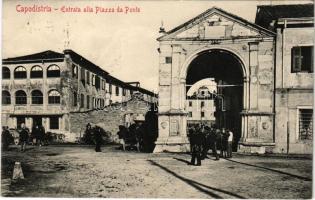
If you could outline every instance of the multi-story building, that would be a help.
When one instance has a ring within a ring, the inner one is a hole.
[[[314,81],[313,77],[314,35],[314,4],[301,4],[299,5],[285,5],[263,6],[258,6],[255,23],[276,33],[275,42],[275,87],[274,91],[275,115],[275,151],[289,153],[312,153],[313,135],[313,87]]]
[[[17,128],[24,122],[29,129],[36,123],[42,124],[46,130],[64,134],[71,135],[71,124],[69,118],[69,113],[80,113],[89,111],[95,109],[101,109],[113,103],[120,103],[129,101],[133,93],[141,93],[146,100],[152,102],[156,102],[156,94],[142,88],[130,85],[112,76],[100,67],[91,62],[75,52],[71,50],[64,50],[63,54],[52,51],[47,51],[29,55],[4,59],[2,61],[2,125],[10,126],[8,128]]]
[[[214,116],[216,109],[215,104],[214,106],[215,101],[214,101],[217,95],[212,93],[214,91],[209,91],[209,88],[205,86],[202,86],[190,96],[187,96],[186,105],[186,109],[188,113],[188,117],[187,122],[189,124],[195,124],[200,123],[208,125],[214,124],[216,119]]]

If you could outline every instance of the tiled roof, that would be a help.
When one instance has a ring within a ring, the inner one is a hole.
[[[38,62],[54,60],[63,60],[64,58],[64,54],[63,54],[49,50],[47,51],[45,51],[33,54],[22,56],[10,58],[7,58],[2,60],[3,64],[26,63]]]
[[[314,17],[314,4],[294,4],[290,5],[265,5],[257,6],[257,9],[255,22],[256,24],[265,28],[269,28],[270,23],[274,20],[276,20],[280,18],[295,18],[310,17]]]
[[[120,80],[112,76],[106,71],[101,68],[101,67],[96,65],[82,56],[70,49],[66,49],[68,50],[64,50],[64,54],[56,52],[50,50],[38,53],[22,56],[10,58],[3,59],[2,62],[4,64],[18,64],[27,63],[48,62],[63,61],[65,57],[65,54],[70,55],[71,58],[74,63],[78,64],[83,67],[94,73],[99,75],[106,79],[109,82],[134,91],[138,91],[149,95],[153,95],[155,96],[157,95],[150,91],[143,88],[134,86]],[[131,84],[133,83],[135,82],[131,82]]]
[[[69,54],[73,62],[80,65],[94,73],[105,76],[105,75],[109,74],[108,72],[104,70],[100,67],[96,65],[82,56],[70,49],[66,49],[65,51],[64,49],[64,54]]]

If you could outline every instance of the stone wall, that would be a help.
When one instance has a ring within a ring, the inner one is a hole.
[[[152,105],[144,101],[136,99],[133,99],[127,102],[115,104],[108,106],[104,109],[100,110],[93,110],[85,112],[72,112],[69,114],[70,130],[70,134],[76,137],[82,137],[84,133],[87,123],[91,123],[93,127],[93,125],[97,125],[101,127],[106,131],[110,131],[112,141],[117,141],[118,137],[117,134],[119,125],[125,125],[125,115],[131,115],[133,120],[137,119],[137,116],[144,116],[148,112]]]

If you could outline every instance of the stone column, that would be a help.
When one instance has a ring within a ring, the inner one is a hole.
[[[249,82],[250,87],[249,94],[250,92],[249,101],[249,109],[255,109],[255,111],[258,107],[258,80],[257,76],[258,66],[258,42],[252,42],[247,44],[249,44],[249,71],[250,75],[249,78],[250,84]]]
[[[171,109],[180,109],[181,99],[181,84],[179,76],[180,72],[180,62],[181,46],[177,45],[175,45],[171,48],[173,48],[172,55],[172,61],[171,80]]]

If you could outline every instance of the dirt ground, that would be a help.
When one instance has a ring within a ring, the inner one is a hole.
[[[202,166],[191,166],[187,164],[190,159],[190,154],[175,154],[171,153],[151,154],[138,153],[134,151],[123,152],[115,146],[107,146],[102,148],[102,152],[95,153],[93,147],[83,146],[55,146],[35,147],[29,146],[26,152],[19,152],[16,147],[11,147],[10,151],[2,152],[1,188],[2,196],[35,197],[84,197],[139,198],[268,198],[288,198],[292,199],[301,198],[311,198],[312,192],[312,160],[308,159],[235,155],[232,159],[221,159],[215,162],[212,156],[202,162]],[[25,180],[11,181],[13,169],[15,160],[21,162]]]

